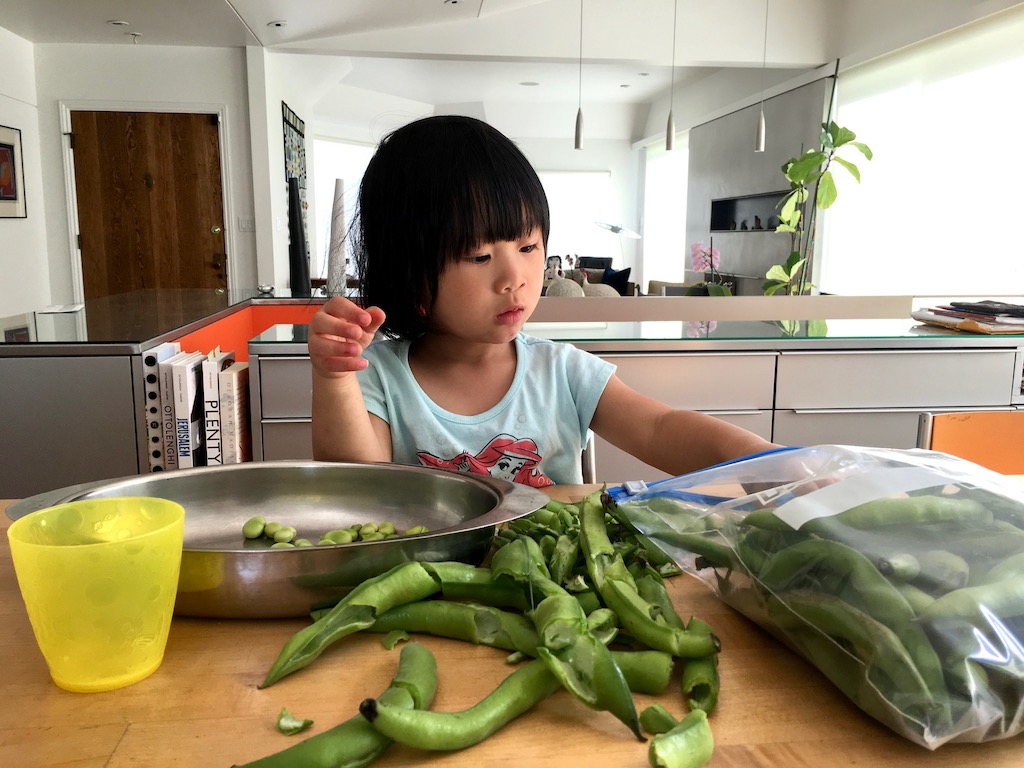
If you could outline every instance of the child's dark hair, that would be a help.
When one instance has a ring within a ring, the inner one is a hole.
[[[550,224],[547,198],[536,172],[516,145],[493,127],[477,119],[461,116],[434,116],[412,122],[385,137],[367,167],[359,191],[358,208],[351,232],[364,306],[378,305],[387,315],[382,331],[389,336],[413,340],[422,336],[429,328],[430,311],[437,292],[439,276],[449,263],[465,255],[481,243],[516,240],[539,227],[546,247]]]

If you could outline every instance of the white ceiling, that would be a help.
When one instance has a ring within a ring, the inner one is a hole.
[[[593,99],[608,104],[646,104],[668,89],[673,78],[673,13],[676,17],[675,82],[678,88],[725,67],[761,67],[764,55],[769,68],[808,69],[828,60],[818,36],[802,35],[792,19],[795,10],[812,25],[826,17],[826,7],[845,0],[771,0],[768,45],[765,51],[765,4],[757,0],[657,0],[587,0],[583,6],[582,73],[580,66],[580,3],[575,0],[0,0],[0,26],[34,43],[153,45],[234,47],[258,45],[281,53],[347,55],[351,64],[343,85],[431,104],[502,102],[551,103]]]

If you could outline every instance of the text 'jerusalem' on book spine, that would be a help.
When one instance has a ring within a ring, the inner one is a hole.
[[[179,455],[185,457],[191,456],[190,425],[188,419],[178,419],[176,422],[177,428]]]

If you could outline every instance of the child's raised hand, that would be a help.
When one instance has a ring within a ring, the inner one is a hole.
[[[385,318],[384,312],[378,307],[362,308],[345,297],[335,296],[323,305],[311,319],[308,345],[311,361],[316,371],[326,377],[332,378],[365,368],[368,362],[362,357],[364,349],[369,345]]]

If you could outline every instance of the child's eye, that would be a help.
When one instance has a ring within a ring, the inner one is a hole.
[[[523,246],[520,248],[520,252],[525,253],[531,253],[535,251],[539,246],[534,243]]]
[[[466,257],[466,261],[475,264],[483,264],[487,262],[490,258],[490,254],[473,254]]]

